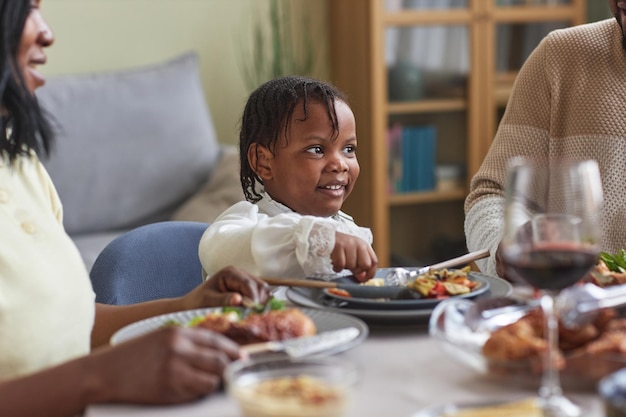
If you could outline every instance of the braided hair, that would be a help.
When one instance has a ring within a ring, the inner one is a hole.
[[[10,161],[14,161],[18,155],[26,155],[31,151],[47,154],[50,149],[53,134],[51,126],[40,107],[36,98],[27,88],[17,61],[17,56],[24,26],[31,10],[31,4],[29,0],[0,0],[0,147],[0,157],[4,154],[8,155]]]
[[[310,102],[319,103],[326,107],[328,117],[331,123],[334,137],[338,134],[338,122],[335,107],[335,100],[347,101],[345,95],[330,83],[299,76],[287,76],[274,79],[263,84],[251,93],[245,107],[241,122],[240,137],[240,178],[244,194],[247,200],[254,203],[261,199],[261,194],[257,189],[256,184],[263,185],[263,181],[255,172],[248,159],[248,149],[253,143],[264,146],[275,156],[276,148],[282,133],[286,139],[292,115],[297,105],[302,105],[304,112],[304,121],[308,116],[308,106]]]

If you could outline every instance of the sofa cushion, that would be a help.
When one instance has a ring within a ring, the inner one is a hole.
[[[195,221],[207,223],[211,223],[224,211],[232,205],[240,201],[246,200],[241,186],[239,168],[240,166],[238,149],[233,146],[224,146],[221,158],[216,165],[208,181],[202,186],[200,190],[196,193],[184,203],[173,213],[172,220],[180,220]]]
[[[37,95],[42,105],[51,115],[57,132],[57,139],[51,157],[44,162],[57,188],[64,206],[64,223],[69,234],[79,234],[126,229],[150,222],[169,218],[177,206],[195,192],[207,179],[218,158],[220,149],[202,89],[197,56],[191,52],[171,61],[143,68],[103,73],[50,77],[45,86],[38,90]]]

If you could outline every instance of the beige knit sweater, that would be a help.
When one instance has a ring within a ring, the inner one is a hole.
[[[622,33],[614,18],[603,21],[555,31],[548,35],[526,61],[515,82],[506,110],[488,154],[476,175],[472,178],[470,192],[465,202],[465,232],[469,251],[489,247],[492,257],[477,263],[483,272],[495,275],[495,261],[493,255],[503,234],[503,217],[505,166],[510,157],[521,155],[548,157],[549,161],[562,157],[597,160],[601,170],[605,203],[602,215],[602,249],[613,252],[626,246],[626,55],[622,47]]]

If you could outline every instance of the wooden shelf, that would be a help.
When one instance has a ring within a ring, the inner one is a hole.
[[[347,93],[358,126],[360,176],[353,192],[343,208],[359,225],[371,228],[374,236],[374,246],[381,267],[389,266],[391,252],[416,258],[430,258],[434,243],[444,237],[463,241],[463,203],[468,191],[467,187],[460,187],[447,191],[432,191],[389,195],[389,167],[388,130],[390,124],[435,126],[437,133],[437,166],[446,164],[460,166],[467,183],[479,168],[488,151],[498,126],[499,118],[507,102],[517,73],[497,71],[499,43],[497,32],[499,25],[513,25],[517,37],[511,36],[511,42],[524,34],[517,25],[547,22],[556,22],[571,25],[585,23],[586,0],[571,0],[568,5],[548,6],[496,6],[495,0],[468,0],[465,8],[385,10],[385,0],[332,0],[328,3],[332,41],[330,45],[331,78],[338,88]],[[403,30],[412,27],[418,29],[418,36],[433,36],[438,33],[453,33],[460,41],[433,43],[431,39],[407,55],[415,67],[423,69],[425,92],[424,98],[416,101],[389,101],[388,78],[389,53],[386,49],[395,38],[410,43],[414,32]],[[512,42],[509,46],[508,67],[517,68],[524,58]],[[431,51],[427,54],[420,53],[434,44],[440,45],[434,51],[447,52],[446,48],[455,49],[444,57]],[[445,71],[439,70],[462,55],[466,51],[465,60]],[[434,56],[439,57],[441,63],[425,62]],[[450,73],[456,77],[445,78]]]
[[[464,99],[427,99],[425,100],[406,102],[392,102],[387,104],[387,111],[390,115],[397,114],[424,113],[460,111],[467,109],[467,101]]]
[[[385,26],[403,26],[426,25],[467,25],[472,19],[472,14],[467,9],[433,10],[425,10],[407,9],[402,11],[385,14],[383,18],[383,22]]]
[[[435,203],[440,202],[464,200],[467,194],[466,188],[458,188],[453,190],[437,191],[438,190],[431,191],[408,193],[399,193],[390,195],[388,199],[390,205],[395,206],[414,204]]]
[[[493,13],[493,20],[499,23],[528,23],[558,21],[577,21],[580,17],[575,8],[565,5],[557,5],[553,6],[521,6],[499,7]]]

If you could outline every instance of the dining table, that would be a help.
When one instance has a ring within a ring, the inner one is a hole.
[[[351,407],[345,417],[414,417],[425,409],[448,403],[476,404],[494,401],[523,400],[536,395],[536,387],[518,384],[513,378],[506,380],[494,380],[461,363],[447,352],[439,341],[429,335],[427,323],[421,322],[414,325],[370,325],[368,337],[361,343],[335,356],[353,362],[360,368],[361,375]],[[90,406],[85,413],[85,417],[241,417],[236,403],[226,392],[220,391],[195,402],[179,405],[155,406],[120,404],[103,404]],[[605,415],[602,400],[594,389],[565,391],[566,395],[579,405],[585,417],[601,417]]]

